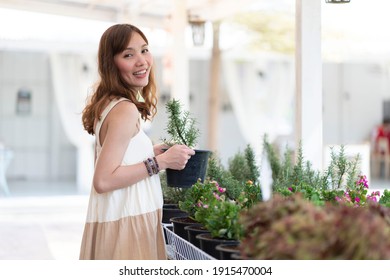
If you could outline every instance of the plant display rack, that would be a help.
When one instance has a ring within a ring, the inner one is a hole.
[[[166,238],[166,243],[167,253],[168,259],[173,260],[215,260],[215,258],[206,253],[197,247],[173,232],[173,228],[172,224],[163,224],[163,226]]]

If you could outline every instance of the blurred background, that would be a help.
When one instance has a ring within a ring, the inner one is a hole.
[[[288,146],[295,149],[296,83],[296,32],[297,6],[307,4],[308,0],[244,0],[238,1],[192,0],[0,0],[0,224],[0,259],[77,259],[93,169],[93,138],[82,129],[81,114],[87,97],[97,79],[96,54],[100,36],[111,24],[127,22],[140,27],[149,39],[150,50],[154,56],[158,89],[158,112],[153,122],[144,123],[145,129],[155,143],[165,137],[165,104],[171,97],[179,98],[196,118],[201,132],[198,148],[215,150],[225,165],[236,152],[244,150],[247,144],[253,145],[261,158],[263,135],[268,135],[270,141],[282,149]],[[379,147],[379,136],[387,136],[387,127],[383,126],[390,118],[390,35],[386,28],[390,23],[390,18],[385,14],[390,4],[385,0],[352,0],[347,4],[331,4],[319,0],[320,19],[308,19],[307,23],[319,21],[321,37],[320,48],[322,64],[322,143],[325,165],[328,158],[330,147],[344,145],[348,154],[361,154],[363,170],[374,188],[385,189],[389,184],[390,159],[388,141]]]

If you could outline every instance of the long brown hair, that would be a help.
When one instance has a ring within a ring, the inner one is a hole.
[[[145,101],[137,101],[138,90],[130,86],[122,77],[114,61],[114,56],[126,49],[131,39],[134,32],[138,33],[145,41],[148,45],[148,40],[141,30],[134,26],[129,24],[116,24],[107,29],[103,34],[100,40],[98,55],[98,70],[100,79],[94,92],[82,113],[82,120],[85,130],[90,134],[94,135],[94,123],[95,119],[99,119],[105,105],[109,101],[120,97],[124,97],[128,99],[136,105],[141,115],[142,119],[147,120],[152,118],[156,113],[156,105],[157,101],[156,92],[156,85],[154,75],[154,66],[151,67],[148,84],[140,92]]]

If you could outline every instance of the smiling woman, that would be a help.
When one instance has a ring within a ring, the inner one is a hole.
[[[148,40],[141,30],[131,24],[116,24],[107,29],[101,37],[98,54],[98,70],[100,79],[95,90],[83,111],[82,119],[85,130],[96,138],[95,153],[95,167],[86,222],[81,246],[80,259],[166,259],[165,245],[162,226],[162,213],[163,199],[159,173],[161,169],[184,169],[189,156],[194,154],[193,150],[184,145],[175,145],[166,151],[167,144],[153,144],[141,127],[141,119],[150,120],[155,116],[157,99],[152,56],[148,48]]]

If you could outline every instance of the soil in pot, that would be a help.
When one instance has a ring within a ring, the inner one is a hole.
[[[167,224],[171,223],[170,220],[171,218],[176,217],[182,217],[187,216],[189,215],[185,212],[179,209],[178,204],[164,204],[163,207],[163,212],[162,223],[167,223]]]
[[[207,150],[198,150],[196,149],[194,154],[188,161],[185,168],[182,170],[177,170],[167,169],[166,171],[167,185],[171,187],[189,188],[196,183],[199,179],[203,182],[205,178],[208,164],[208,159],[211,152]]]
[[[216,248],[217,245],[222,244],[239,244],[238,240],[229,239],[217,238],[213,238],[210,233],[204,233],[196,235],[198,236],[195,237],[200,240],[200,249],[207,253],[211,256],[217,259],[220,259],[220,253]]]
[[[224,260],[233,260],[232,255],[233,254],[240,254],[239,245],[240,244],[220,244],[216,246],[216,250],[219,251],[220,256],[219,259]]]
[[[185,226],[185,228],[183,228],[187,231],[188,237],[188,241],[197,247],[200,248],[200,240],[196,238],[196,234],[197,235],[201,233],[208,233],[209,231],[201,224],[193,224],[191,225]]]
[[[188,241],[188,234],[186,230],[184,228],[189,225],[196,224],[198,224],[198,222],[191,218],[187,216],[183,217],[174,217],[170,219],[170,220],[173,225],[173,232],[184,239]]]

